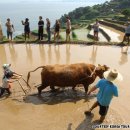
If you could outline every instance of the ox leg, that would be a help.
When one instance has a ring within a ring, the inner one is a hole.
[[[87,94],[88,90],[88,85],[86,85],[84,84],[85,93]]]
[[[41,95],[42,90],[46,88],[48,86],[42,86],[42,85],[36,89],[38,89],[38,95]]]
[[[72,90],[75,91],[76,85],[72,87]]]

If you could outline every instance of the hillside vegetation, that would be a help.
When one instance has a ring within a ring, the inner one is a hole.
[[[90,6],[77,8],[71,12],[67,13],[69,14],[65,14],[59,19],[64,23],[66,19],[65,20],[66,15],[70,15],[68,16],[70,17],[73,24],[78,23],[76,22],[87,20],[91,20],[97,18],[108,18],[108,17],[122,21],[126,21],[130,15],[130,0],[111,0],[110,2],[106,1],[106,2],[102,4],[98,4],[91,7]]]

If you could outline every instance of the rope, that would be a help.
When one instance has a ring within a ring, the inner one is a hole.
[[[95,72],[97,68],[96,65],[94,70],[89,77],[92,77]]]
[[[27,88],[28,86],[30,90],[31,88],[31,87],[23,77],[21,77],[23,80],[27,85]]]
[[[90,76],[86,77],[80,80],[81,81],[88,78],[89,77],[89,78],[92,77],[95,72],[97,68],[96,65],[93,71]]]
[[[22,89],[26,96],[26,92],[22,86],[19,80],[18,81],[18,82]]]

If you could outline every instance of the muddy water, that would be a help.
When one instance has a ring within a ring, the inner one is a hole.
[[[23,74],[23,76],[26,80],[27,72],[30,70],[32,70],[39,66],[43,65],[54,64],[67,64],[83,62],[87,63],[98,64],[105,64],[120,71],[124,77],[124,81],[116,84],[120,85],[119,86],[119,98],[114,98],[109,111],[106,119],[104,124],[121,124],[130,123],[130,100],[129,88],[130,80],[129,81],[130,73],[130,52],[129,48],[124,47],[124,48],[108,46],[94,46],[72,45],[34,45],[36,44],[28,45],[25,44],[21,45],[12,45],[6,44],[4,45],[0,45],[0,67],[4,63],[12,63],[12,69],[17,72]],[[93,110],[94,115],[91,117],[84,117],[84,111],[88,109],[92,104],[95,100],[95,95],[91,96],[87,99],[84,94],[84,91],[82,87],[77,88],[77,92],[73,92],[70,87],[63,91],[59,91],[55,93],[50,93],[47,88],[40,99],[37,95],[27,96],[26,100],[23,100],[24,94],[21,89],[17,82],[13,84],[12,91],[12,95],[8,98],[4,97],[0,99],[0,129],[9,130],[17,130],[15,129],[24,130],[87,130],[94,130],[90,127],[95,124],[95,120],[99,118],[98,109]],[[30,84],[32,87],[31,93],[34,93],[38,91],[32,86],[40,83],[40,70],[31,75]],[[21,83],[25,90],[27,89],[26,84],[20,80]],[[2,68],[0,68],[0,78],[2,78]]]

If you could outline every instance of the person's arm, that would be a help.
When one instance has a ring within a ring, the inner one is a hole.
[[[12,83],[18,81],[18,80],[19,79],[15,80],[8,79],[7,81],[8,83]]]
[[[22,25],[25,25],[24,21],[22,19],[21,23],[22,21]]]
[[[98,83],[93,87],[89,90],[88,95],[92,94],[90,93],[101,87],[102,85],[102,78],[99,82],[98,80]]]
[[[19,74],[15,72],[12,72],[17,75],[22,76],[22,74]]]
[[[88,95],[92,94],[90,93],[96,90],[98,88],[95,86],[93,87],[89,90]]]
[[[12,25],[13,31],[15,31],[14,26],[15,25]]]

